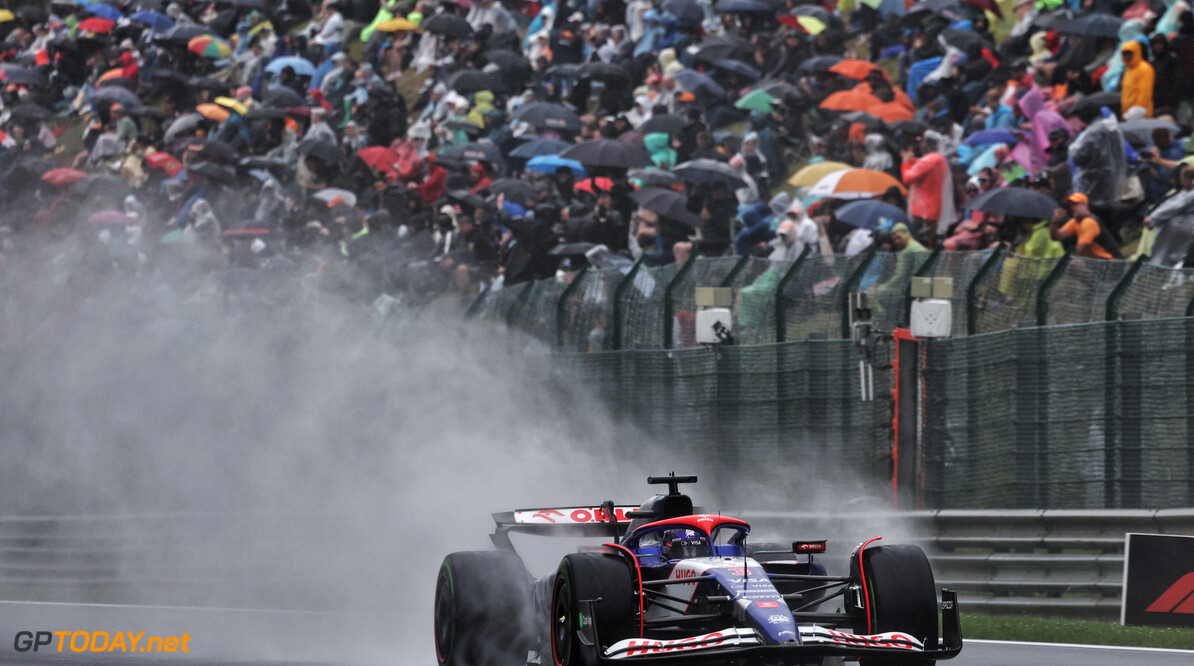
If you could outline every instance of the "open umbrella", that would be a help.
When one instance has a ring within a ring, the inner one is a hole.
[[[643,208],[674,221],[685,223],[695,227],[703,224],[703,220],[696,214],[687,209],[688,197],[681,193],[674,190],[661,188],[647,188],[630,193],[630,197]]]
[[[459,16],[451,14],[438,14],[423,21],[420,26],[422,31],[458,39],[472,35],[473,29],[465,19]]]
[[[115,24],[113,20],[102,18],[95,17],[82,20],[77,27],[77,31],[83,33],[87,33],[106,34],[110,33]]]
[[[567,142],[546,138],[538,137],[519,146],[510,152],[510,156],[515,158],[528,159],[541,155],[557,155],[568,148],[573,144]]]
[[[843,113],[841,117],[846,120],[852,123],[861,125],[869,131],[885,131],[889,129],[887,122],[882,119],[865,112],[858,111]]]
[[[482,161],[497,165],[504,163],[501,151],[495,144],[479,142],[469,142],[454,145],[443,151],[442,157]]]
[[[183,115],[174,120],[166,129],[163,139],[166,144],[172,144],[174,139],[184,134],[194,131],[205,119],[200,113],[192,112]]]
[[[214,98],[214,102],[222,107],[235,112],[241,115],[247,114],[248,110],[242,103],[234,98],[222,96]]]
[[[757,81],[763,76],[757,69],[741,61],[730,59],[719,59],[713,63],[715,68],[740,75],[750,81]]]
[[[754,90],[741,98],[734,104],[735,108],[756,111],[763,113],[770,113],[775,110],[773,104],[777,101],[775,97],[763,90]]]
[[[840,207],[834,212],[834,216],[839,220],[864,230],[874,230],[887,221],[909,223],[910,221],[905,211],[885,202],[874,200],[861,200],[851,202]]]
[[[1119,128],[1124,134],[1126,139],[1135,147],[1145,147],[1153,143],[1153,132],[1158,129],[1167,130],[1171,135],[1176,135],[1179,130],[1177,125],[1169,121],[1150,118],[1138,118],[1120,123]]]
[[[828,55],[826,56],[818,56],[802,61],[798,68],[800,71],[831,71],[832,67],[843,61],[842,57]]]
[[[1072,113],[1087,123],[1100,116],[1102,107],[1106,107],[1115,113],[1120,113],[1122,99],[1119,92],[1112,93],[1097,93],[1085,96],[1072,107]]]
[[[973,49],[980,51],[984,48],[994,50],[994,46],[988,39],[977,33],[967,30],[952,30],[943,31],[942,36],[946,43],[966,51]]]
[[[576,177],[582,177],[586,175],[585,168],[581,163],[574,160],[562,158],[560,155],[541,155],[530,159],[527,163],[527,169],[541,173],[554,174],[558,168],[563,167],[569,168]]]
[[[156,32],[161,32],[169,29],[174,26],[174,21],[168,16],[159,12],[143,10],[134,13],[129,17],[130,21],[140,23],[149,27]]]
[[[610,192],[613,188],[613,182],[610,178],[602,177],[597,177],[593,178],[588,178],[578,182],[574,186],[574,188],[595,195],[597,191],[603,191]]]
[[[278,86],[266,92],[263,101],[267,106],[284,109],[291,107],[303,106],[304,102],[303,98],[291,88],[282,86]]]
[[[782,25],[799,30],[811,35],[817,35],[827,29],[828,24],[818,18],[812,16],[788,14],[782,14],[776,17]]]
[[[158,43],[167,44],[185,44],[189,43],[191,39],[198,36],[211,34],[210,30],[202,25],[191,23],[178,24],[154,36],[153,41]]]
[[[332,143],[325,141],[311,140],[307,140],[300,143],[298,147],[298,152],[300,156],[317,160],[326,164],[334,164],[343,162],[345,158],[344,154],[339,147]]]
[[[902,121],[911,121],[914,117],[914,113],[905,106],[896,101],[881,104],[865,109],[866,113],[870,114],[890,124]]]
[[[24,102],[12,108],[10,112],[12,118],[19,120],[30,121],[48,120],[52,115],[47,109],[33,102]],[[122,92],[128,92],[118,88],[113,90],[119,90]]]
[[[720,59],[749,54],[752,46],[746,39],[728,35],[719,37],[704,37],[693,56],[698,60],[711,63]]]
[[[871,94],[855,90],[847,90],[833,93],[826,97],[820,105],[820,109],[843,111],[868,111],[884,103],[880,99]]]
[[[111,87],[119,87],[134,93],[139,87],[138,82],[126,77],[112,77],[98,83],[98,87],[102,88]]]
[[[831,161],[826,161],[802,167],[786,182],[795,187],[810,187],[814,185],[824,177],[830,174],[855,168],[849,164]]]
[[[89,13],[93,16],[108,20],[114,22],[122,18],[122,14],[119,9],[107,4],[97,2],[88,6],[85,11]]]
[[[577,75],[583,78],[585,77],[600,81],[606,82],[629,81],[630,77],[628,72],[625,68],[609,63],[598,61],[583,64],[577,71]]]
[[[399,169],[399,159],[397,155],[387,147],[381,146],[371,146],[359,150],[356,154],[369,168],[374,169],[380,173],[387,176],[392,175],[397,176]]]
[[[695,70],[690,69],[686,69],[677,73],[675,78],[686,90],[695,94],[702,92],[711,96],[719,98],[726,96],[726,90],[722,86],[706,75]]]
[[[839,62],[829,67],[828,71],[849,79],[856,80],[861,80],[866,78],[870,72],[878,70],[882,71],[879,67],[867,61],[856,59],[847,59]]]
[[[357,203],[357,196],[350,191],[339,188],[327,188],[316,192],[311,196],[315,199],[328,203],[328,207],[341,204],[351,207]]]
[[[227,164],[234,164],[238,159],[237,153],[230,144],[222,140],[214,139],[206,142],[198,154],[200,158],[213,160]]]
[[[704,12],[694,0],[664,0],[661,6],[662,11],[671,14],[683,26],[691,28],[699,27],[704,19]]]
[[[1056,30],[1060,33],[1071,35],[1117,39],[1124,20],[1110,14],[1102,13],[1091,13],[1068,22]]]
[[[0,69],[0,81],[13,84],[29,86],[41,84],[42,79],[42,74],[37,70],[14,67],[10,68]]]
[[[579,131],[581,124],[577,115],[569,108],[561,104],[545,102],[533,102],[524,106],[515,113],[514,117],[519,121],[526,122],[536,128],[546,128],[564,131]]]
[[[58,168],[46,172],[42,176],[42,180],[57,187],[64,187],[75,183],[88,175],[86,172],[74,169],[66,168]]]
[[[1057,202],[1051,197],[1027,188],[1007,187],[992,190],[982,193],[967,202],[967,207],[973,210],[1034,219],[1050,219],[1058,206]]]
[[[212,77],[202,76],[192,76],[187,79],[186,84],[189,88],[205,90],[226,94],[230,89],[230,82]]]
[[[683,189],[683,184],[674,173],[654,167],[639,169],[633,170],[628,173],[628,178],[641,187],[654,187],[676,189],[678,190]]]
[[[507,73],[524,79],[528,77],[534,72],[531,63],[520,55],[508,50],[500,49],[491,49],[484,54],[487,61],[492,64],[497,66],[500,70]]]
[[[204,103],[196,106],[195,109],[199,114],[210,120],[221,122],[228,120],[231,114],[228,110],[216,104],[210,103]]]
[[[921,136],[929,130],[929,126],[920,121],[914,120],[902,120],[891,124],[894,131],[903,133],[910,136]]]
[[[965,138],[965,143],[969,145],[1008,144],[1015,144],[1019,142],[1019,138],[1008,129],[1004,127],[978,131]]]
[[[281,73],[284,68],[289,67],[299,76],[314,76],[317,68],[308,60],[299,56],[288,56],[275,59],[266,66],[265,71],[275,76]]]
[[[843,27],[842,21],[823,5],[813,4],[800,4],[791,9],[790,14],[796,16],[804,16],[816,18],[827,26],[842,29]]]
[[[203,162],[198,164],[193,165],[188,168],[188,173],[199,175],[220,183],[227,184],[235,183],[237,179],[235,171],[230,167],[217,164],[213,162]]]
[[[16,16],[11,10],[5,9],[0,9],[0,23],[6,23],[11,22],[16,20]]]
[[[167,116],[165,111],[156,107],[140,106],[125,109],[126,113],[130,116],[141,118],[147,118],[159,121],[165,120]]]
[[[464,69],[449,76],[446,81],[448,87],[463,94],[468,94],[484,90],[495,91],[504,91],[508,90],[507,84],[500,78],[492,74],[473,69]]]
[[[188,41],[187,49],[191,52],[204,58],[217,59],[227,58],[231,55],[232,50],[229,44],[223,40],[213,35],[200,35]]]
[[[651,157],[646,151],[616,140],[604,139],[598,139],[577,144],[560,154],[562,158],[575,160],[586,166],[618,168],[631,168],[649,166],[653,164]]]
[[[494,194],[504,194],[507,200],[520,205],[524,205],[534,198],[534,192],[529,183],[515,178],[502,178],[492,182],[489,187],[490,192]]]
[[[126,107],[140,106],[140,101],[136,94],[126,89],[119,87],[107,87],[99,89],[90,97],[90,102],[104,104],[119,103]]]
[[[1066,8],[1040,14],[1032,20],[1031,25],[1039,28],[1043,30],[1057,30],[1063,26],[1071,22],[1082,15],[1081,12]]]
[[[182,169],[182,164],[169,153],[161,151],[145,155],[144,159],[147,165],[151,168],[165,172],[170,177],[176,176]]]
[[[254,105],[245,116],[245,120],[280,120],[286,118],[286,114],[285,110]]]
[[[671,171],[684,182],[702,185],[717,183],[724,183],[733,191],[747,186],[746,182],[741,179],[730,164],[711,159],[699,158],[675,166]]]
[[[683,130],[686,125],[686,121],[683,117],[673,114],[660,114],[655,115],[639,126],[638,131],[643,136],[654,133],[665,133],[674,136],[679,135]]]
[[[854,169],[847,171],[839,171],[825,176],[809,190],[809,195],[823,198],[840,199],[865,199],[881,195],[891,187],[895,187],[903,194],[907,193],[905,186],[887,173],[865,169]]]
[[[48,19],[48,14],[45,8],[39,4],[31,4],[20,7],[16,12],[17,16],[33,24],[46,22]]]

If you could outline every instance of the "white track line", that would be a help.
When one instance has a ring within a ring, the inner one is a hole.
[[[1194,650],[1188,650],[1168,648],[1155,648],[1126,646],[1079,644],[1036,642],[977,639],[969,639],[963,638],[964,643],[975,643],[997,645],[1013,645],[1033,647],[1057,647],[1110,650],[1154,652],[1189,655],[1194,656]]]

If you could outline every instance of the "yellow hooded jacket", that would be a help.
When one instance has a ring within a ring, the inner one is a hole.
[[[1148,117],[1153,117],[1153,97],[1155,74],[1153,67],[1144,59],[1140,42],[1131,39],[1123,46],[1122,52],[1131,52],[1131,59],[1125,58],[1125,68],[1122,79],[1121,107],[1124,112],[1134,106],[1139,106],[1145,108]]]

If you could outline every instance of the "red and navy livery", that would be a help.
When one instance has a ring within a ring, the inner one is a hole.
[[[955,592],[942,590],[939,605],[927,559],[918,547],[876,545],[877,538],[864,543],[849,557],[849,575],[831,576],[815,556],[827,551],[825,540],[794,541],[790,549],[770,550],[746,544],[751,525],[733,517],[696,512],[689,497],[680,493],[677,486],[697,479],[672,475],[647,479],[670,488],[637,508],[613,505],[524,510],[493,515],[498,526],[491,538],[498,550],[490,553],[454,553],[445,559],[436,588],[436,648],[440,665],[459,666],[469,663],[583,665],[636,661],[694,664],[838,664],[842,658],[864,658],[868,664],[928,663],[957,656],[962,647]],[[531,582],[509,539],[510,532],[609,536],[603,547],[566,555],[555,572]],[[478,612],[476,606],[499,606],[497,611]],[[940,608],[944,634],[937,634]]]

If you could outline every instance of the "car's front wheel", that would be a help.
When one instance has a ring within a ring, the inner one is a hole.
[[[864,606],[856,610],[860,626],[855,631],[865,630],[873,634],[892,632],[905,633],[925,643],[926,649],[935,649],[938,636],[938,607],[934,578],[928,559],[920,547],[909,545],[881,545],[862,550],[861,560],[856,552],[851,563],[851,575],[864,586]],[[892,666],[897,663],[906,666],[931,666],[936,660],[927,660],[910,662],[879,659],[861,659],[861,666]]]
[[[553,589],[551,605],[551,654],[554,666],[587,666],[600,650],[620,640],[640,635],[639,610],[636,580],[625,559],[609,553],[576,553],[565,556],[559,567]],[[600,644],[593,644],[591,640],[595,634]]]

